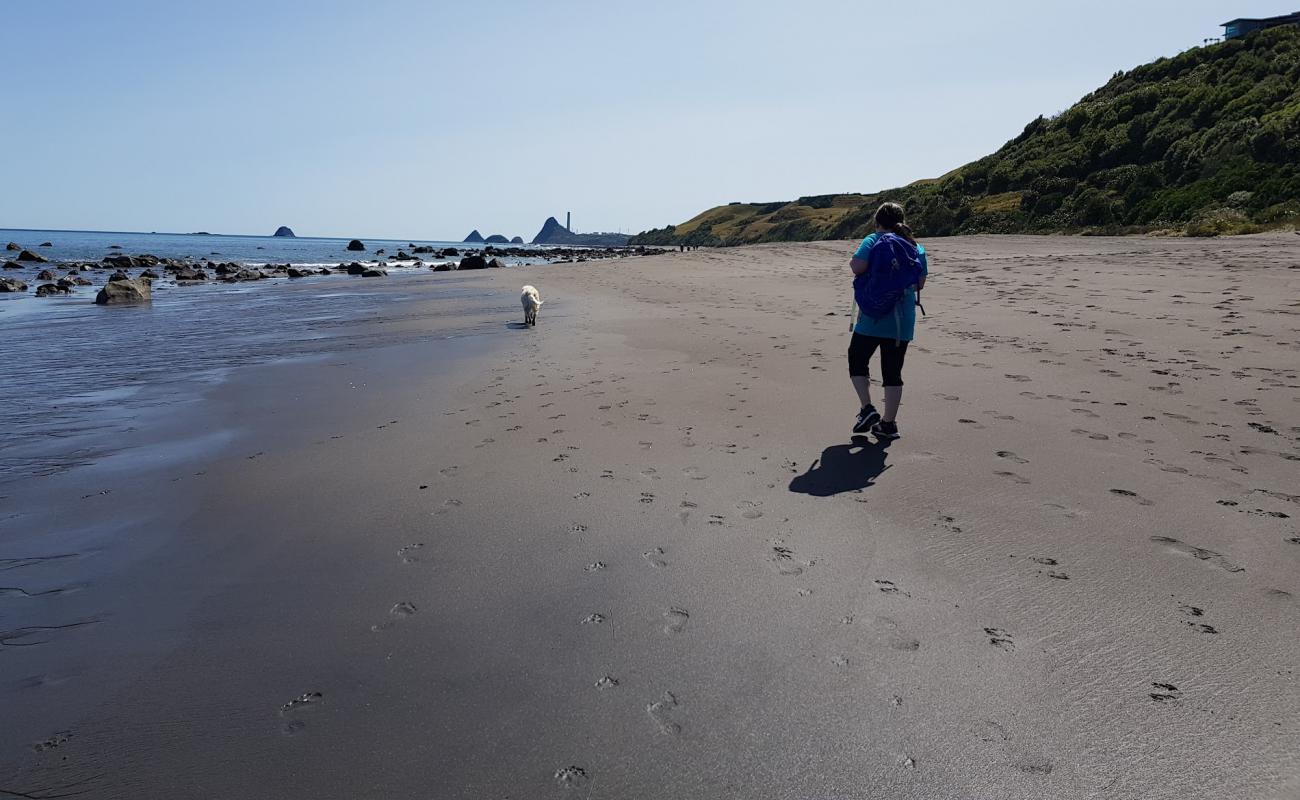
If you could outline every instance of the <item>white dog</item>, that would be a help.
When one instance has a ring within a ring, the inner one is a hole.
[[[543,304],[538,290],[531,285],[527,285],[522,288],[521,297],[521,302],[525,315],[525,325],[535,325],[537,321],[537,312]]]

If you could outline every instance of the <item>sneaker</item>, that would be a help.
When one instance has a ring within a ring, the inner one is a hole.
[[[885,440],[895,440],[900,438],[901,434],[898,429],[896,422],[882,420],[878,422],[872,427],[871,431],[878,439]]]
[[[882,417],[872,404],[862,408],[857,418],[853,430],[853,434],[863,434],[870,430]]]

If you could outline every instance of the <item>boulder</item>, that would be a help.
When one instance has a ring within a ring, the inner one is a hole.
[[[95,302],[100,305],[141,303],[151,301],[151,286],[147,280],[126,280],[109,281],[97,294]]]
[[[431,254],[435,252],[434,248],[430,246],[413,246],[412,251],[417,254]]]
[[[27,284],[20,280],[14,278],[0,277],[0,293],[19,292],[25,292],[27,289]]]
[[[238,282],[262,280],[267,278],[268,276],[260,270],[252,269],[241,269],[233,274],[229,274],[223,279],[227,282]]]
[[[398,260],[411,260],[413,257],[401,250],[399,250],[395,257]]]
[[[58,294],[68,294],[71,292],[70,288],[60,286],[50,283],[39,285],[35,291],[36,297],[43,297],[52,296]]]
[[[117,245],[112,245],[108,247],[108,249],[113,250],[121,250],[123,246]]]
[[[453,271],[456,267],[454,263],[448,262],[442,262],[430,266],[430,269],[435,272]]]
[[[92,281],[85,278],[78,276],[66,278],[65,280],[69,280],[76,285],[81,286],[87,286],[92,285]]]
[[[56,279],[55,273],[49,269],[45,269],[37,273],[36,280],[45,281],[52,281]]]
[[[22,250],[21,246],[16,243],[11,241],[7,244],[5,249],[8,251],[18,251]]]
[[[346,248],[349,251],[365,251],[365,245],[359,240],[353,239],[348,244]]]
[[[442,256],[447,257],[455,257],[459,256],[459,249],[452,247],[446,249],[442,251]]]
[[[362,272],[362,277],[382,277],[388,275],[387,271],[378,267],[371,267]]]
[[[294,233],[288,226],[280,226],[272,236],[276,237],[296,238]]]
[[[503,268],[504,264],[495,257],[488,262],[487,267],[490,268]]]
[[[160,278],[159,276],[154,270],[150,269],[145,269],[140,275],[141,278],[146,278],[151,280]]]
[[[480,255],[470,255],[461,259],[458,266],[459,270],[485,269],[488,265],[486,259]]]
[[[190,266],[184,266],[174,271],[174,276],[177,281],[203,281],[208,280],[208,276],[206,272],[194,268]]]
[[[17,257],[17,261],[22,262],[33,262],[44,263],[49,261],[45,257],[31,251],[23,249]]]
[[[345,266],[348,275],[361,275],[366,271],[367,267],[358,262],[353,262]]]
[[[43,247],[51,247],[53,246],[52,242],[47,241],[42,243],[38,246]]]
[[[381,248],[375,251],[375,255],[381,255],[385,254],[385,249]]]
[[[113,273],[108,279],[109,282],[127,281],[131,280],[130,275],[120,270]]]
[[[316,274],[313,270],[302,268],[302,269],[290,266],[287,271],[288,278],[301,278]]]
[[[26,268],[21,264],[19,264],[13,261],[6,261],[3,265],[3,269],[10,270],[17,270]]]

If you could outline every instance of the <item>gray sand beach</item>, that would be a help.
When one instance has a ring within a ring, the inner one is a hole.
[[[1300,238],[1289,233],[1227,239],[979,237],[928,240],[932,275],[907,368],[900,440],[887,445],[849,435],[857,405],[846,375],[849,241],[750,246],[589,263],[412,277],[335,338],[222,370],[220,379],[159,394],[127,415],[102,413],[127,446],[3,483],[0,504],[0,796],[128,798],[1119,798],[1287,800],[1300,796],[1300,330]],[[537,285],[546,301],[536,329],[521,327],[520,285]],[[438,295],[444,277],[464,291]]]

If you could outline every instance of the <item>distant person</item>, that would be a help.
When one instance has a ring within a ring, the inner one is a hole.
[[[854,275],[855,321],[848,356],[850,377],[862,406],[852,430],[856,435],[871,431],[880,440],[894,440],[900,437],[897,422],[903,387],[902,371],[908,344],[913,339],[919,291],[923,288],[928,271],[927,256],[905,221],[904,209],[896,203],[884,203],[875,214],[876,231],[866,237],[849,264]],[[884,415],[874,407],[870,394],[869,363],[877,349],[881,353],[880,364],[884,398]]]

